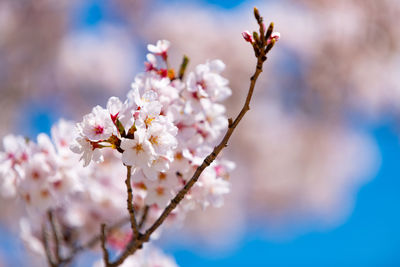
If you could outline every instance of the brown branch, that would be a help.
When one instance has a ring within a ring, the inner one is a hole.
[[[145,223],[146,222],[149,210],[149,206],[147,205],[146,205],[143,212],[141,219],[138,225],[138,227],[139,231],[143,226]]]
[[[72,253],[73,254],[75,254],[85,250],[85,249],[89,249],[92,248],[97,245],[97,243],[101,241],[101,234],[99,234],[93,237],[88,241],[84,244],[76,247],[75,248]],[[128,222],[130,221],[129,218],[124,218],[117,222],[113,225],[109,227],[107,227],[106,231],[107,235],[111,232],[123,226]]]
[[[101,242],[101,246],[103,253],[104,263],[109,267],[109,255],[108,251],[106,247],[106,236],[111,230],[119,227],[125,224],[125,220],[124,220],[114,225],[116,226],[110,228],[106,234],[106,225],[104,224],[101,225],[101,231],[100,235],[93,237],[87,244],[78,247],[74,249],[69,257],[64,261],[69,262],[74,258],[74,256],[78,253],[88,248],[92,247],[99,241]],[[127,176],[125,182],[127,189],[127,207],[129,214],[129,219],[133,233],[131,243],[138,238],[140,234],[138,228],[135,215],[135,211],[133,205],[133,192],[131,182],[131,172],[132,166],[127,166]]]
[[[139,239],[140,234],[138,230],[138,226],[136,221],[135,212],[133,204],[133,192],[131,182],[131,172],[132,166],[126,166],[127,168],[127,176],[125,182],[127,190],[127,208],[129,215],[131,227],[133,234],[130,243],[132,243]],[[109,255],[107,250],[105,246],[106,241],[105,234],[105,224],[102,224],[101,233],[101,245],[103,252],[103,256],[105,265],[108,266],[112,266],[109,261]]]
[[[107,225],[103,224],[101,226],[101,235],[100,239],[101,243],[101,248],[103,252],[103,259],[106,266],[109,266],[109,255],[108,251],[106,247],[106,226]]]
[[[108,252],[105,246],[106,240],[106,235],[110,232],[122,226],[128,221],[131,223],[131,228],[133,232],[132,240],[136,240],[139,235],[138,227],[135,216],[135,211],[133,205],[133,195],[131,181],[131,166],[127,166],[127,176],[125,181],[127,189],[127,207],[129,214],[129,219],[125,218],[115,224],[107,229],[107,232],[105,229],[105,224],[103,230],[103,224],[102,226],[100,234],[95,236],[86,243],[86,244],[75,247],[70,254],[68,258],[62,259],[58,256],[58,263],[67,263],[71,262],[78,253],[82,252],[87,249],[94,247],[100,240],[103,251],[103,257],[109,259]],[[49,220],[51,221],[53,220],[51,212],[49,215]],[[108,266],[108,260],[105,265]],[[144,215],[147,213],[146,209]],[[57,242],[56,245],[57,248]]]
[[[113,231],[125,225],[130,220],[127,218],[123,218],[125,219],[122,219],[113,225],[109,227],[108,226],[106,230],[107,234],[108,234]],[[88,241],[83,247],[86,248],[92,248],[100,241],[101,237],[101,235],[97,235]]]
[[[135,215],[135,211],[133,205],[133,195],[131,181],[131,166],[126,166],[127,168],[127,177],[125,181],[125,182],[127,189],[127,196],[128,194],[127,201],[127,207],[129,214],[130,218],[131,228],[133,232],[133,236],[132,239],[136,239],[139,235],[139,233]]]
[[[268,47],[267,41],[264,35],[264,29],[263,20],[256,8],[254,8],[254,14],[259,25],[261,38],[260,42],[254,42],[253,46],[257,60],[256,68],[254,73],[250,79],[250,84],[247,96],[244,104],[240,112],[237,116],[234,121],[230,117],[228,128],[222,140],[204,160],[202,164],[198,167],[192,177],[171,201],[151,227],[143,234],[139,234],[138,238],[132,240],[121,254],[114,262],[109,263],[105,266],[118,266],[123,263],[126,258],[134,253],[138,249],[140,249],[144,243],[148,241],[152,233],[161,226],[168,216],[182,200],[195,183],[196,183],[204,169],[208,167],[216,158],[222,150],[226,147],[231,136],[239,123],[250,108],[250,103],[254,90],[257,79],[262,71],[263,64],[267,59],[266,54],[271,49],[275,42],[273,42]]]
[[[73,248],[69,256],[63,260],[63,263],[66,264],[70,263],[78,254],[88,249],[90,249],[97,245],[101,240],[101,234],[99,234],[93,237],[83,245],[79,245]],[[106,236],[111,232],[123,226],[130,221],[129,218],[125,218],[120,220],[111,226],[106,228]]]
[[[46,223],[44,223],[42,227],[42,240],[44,247],[46,255],[46,256],[49,266],[54,267],[58,266],[54,263],[54,262],[49,245],[48,238],[48,234],[46,228]]]
[[[48,210],[47,214],[50,224],[52,232],[53,239],[55,247],[55,260],[56,264],[59,264],[64,261],[63,260],[60,255],[60,242],[62,239],[61,235],[55,221],[54,215],[52,210]]]

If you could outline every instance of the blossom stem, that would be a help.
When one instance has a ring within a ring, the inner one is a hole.
[[[69,257],[65,258],[63,262],[66,264],[70,263],[78,254],[88,249],[90,249],[97,245],[101,240],[102,236],[102,233],[99,234],[93,237],[83,245],[79,245],[73,248]],[[113,225],[109,227],[107,227],[105,234],[106,237],[112,231],[120,228],[130,221],[131,220],[127,217],[118,221]]]
[[[133,232],[133,239],[136,239],[139,235],[139,233],[135,215],[135,212],[133,204],[133,194],[131,180],[131,172],[132,166],[126,166],[127,168],[127,177],[125,181],[125,182],[127,189],[127,207],[129,214],[130,218],[131,228]]]
[[[54,262],[53,258],[51,254],[50,247],[49,248],[48,234],[46,230],[46,223],[44,223],[42,227],[42,239],[46,255],[46,256],[49,266],[53,267],[57,266]]]
[[[143,212],[141,219],[138,225],[138,229],[140,230],[142,228],[146,221],[148,215],[149,207],[150,206],[146,205]]]
[[[53,239],[55,247],[55,259],[57,263],[61,263],[63,261],[60,256],[60,245],[61,235],[55,221],[54,215],[52,210],[50,210],[47,212],[48,220],[49,220],[52,232]]]
[[[101,248],[103,252],[103,259],[106,266],[109,266],[109,255],[108,251],[106,247],[106,226],[107,225],[103,224],[101,226],[101,233],[100,238],[101,244]]]

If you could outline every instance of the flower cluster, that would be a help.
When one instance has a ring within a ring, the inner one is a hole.
[[[77,124],[62,120],[52,127],[51,137],[41,133],[35,142],[19,136],[6,136],[3,141],[5,151],[0,153],[0,200],[17,199],[14,204],[23,210],[19,224],[21,237],[30,249],[44,256],[45,252],[42,242],[42,227],[50,227],[48,220],[49,212],[55,217],[64,237],[62,253],[73,250],[76,244],[84,244],[97,235],[100,223],[115,224],[126,218],[126,190],[124,182],[126,175],[126,165],[132,168],[133,204],[138,215],[148,214],[142,226],[146,227],[155,221],[172,198],[178,193],[191,177],[206,155],[210,153],[217,140],[228,125],[224,107],[220,102],[232,94],[227,80],[220,75],[226,66],[218,59],[199,65],[183,79],[186,68],[181,67],[178,76],[168,63],[169,42],[164,40],[148,46],[149,52],[144,73],[137,75],[125,100],[112,96],[105,107],[97,106]],[[222,206],[223,196],[230,191],[229,173],[234,167],[234,163],[224,160],[216,160],[207,168],[179,206],[169,217],[168,222],[177,222],[185,217],[186,212],[197,207]],[[122,249],[131,235],[130,229],[121,228],[117,231],[109,232],[108,243],[117,250]]]
[[[135,191],[136,207],[155,205],[162,209],[182,187],[212,148],[220,134],[227,126],[228,121],[225,115],[225,107],[219,103],[232,94],[227,80],[220,75],[226,66],[218,59],[197,66],[194,71],[189,73],[185,81],[176,75],[173,69],[168,68],[168,55],[169,41],[163,40],[154,45],[149,45],[148,50],[153,53],[147,54],[146,71],[135,78],[126,100],[122,101],[116,97],[110,97],[105,109],[97,105],[78,125],[79,136],[71,149],[80,155],[86,167],[92,161],[101,162],[107,147],[115,149],[122,154],[121,159],[125,166],[133,166],[133,177]],[[199,183],[187,197],[189,203],[200,203],[203,207],[211,204],[220,205],[224,194],[229,193],[228,172],[234,167],[228,162],[216,162],[211,170],[205,173]]]
[[[44,134],[40,134],[37,138],[37,143],[20,136],[7,135],[3,140],[4,152],[0,152],[0,188],[2,196],[8,198],[19,196],[30,211],[36,211],[40,213],[49,209],[53,208],[62,203],[72,194],[82,190],[82,182],[80,178],[88,172],[81,167],[76,166],[77,157],[69,150],[69,142],[74,136],[74,132],[71,124],[65,121],[59,121],[61,122],[52,129],[52,138]]]

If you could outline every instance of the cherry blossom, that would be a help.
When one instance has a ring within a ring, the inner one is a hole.
[[[272,40],[278,41],[280,38],[280,33],[278,32],[273,32],[267,41],[268,44],[272,42]]]
[[[91,141],[99,141],[108,139],[112,135],[114,131],[113,123],[111,119],[110,115],[108,111],[99,106],[93,108],[92,112],[84,116],[82,122],[78,124],[78,128],[81,134],[86,137]]]
[[[123,138],[121,142],[121,147],[124,151],[122,155],[122,159],[123,163],[129,166],[136,166],[144,168],[150,167],[150,166],[156,155],[151,143],[147,138],[146,133],[144,129],[138,129],[134,134],[134,139]]]
[[[78,123],[61,120],[51,128],[51,136],[38,134],[37,141],[27,140],[19,136],[8,135],[3,139],[4,151],[0,153],[0,196],[19,200],[24,212],[20,227],[21,236],[29,248],[43,257],[42,227],[46,227],[49,214],[55,218],[60,228],[65,232],[71,232],[71,241],[65,241],[65,246],[86,242],[98,232],[100,222],[113,224],[126,217],[126,190],[124,180],[127,165],[132,167],[131,182],[133,190],[133,206],[139,214],[148,211],[148,217],[144,224],[146,228],[159,217],[165,207],[187,182],[215,144],[228,124],[224,107],[220,102],[232,94],[227,80],[220,75],[226,66],[219,60],[213,60],[195,67],[195,71],[187,75],[187,79],[178,79],[170,68],[163,69],[155,56],[160,56],[166,61],[169,42],[164,40],[148,46],[149,52],[145,72],[137,75],[125,100],[114,96],[108,99],[105,109],[98,105]],[[229,173],[234,167],[233,163],[216,160],[200,178],[197,185],[186,195],[182,205],[171,213],[165,225],[180,224],[188,211],[209,206],[221,207],[225,195],[230,191]],[[161,266],[177,266],[171,259],[145,249],[129,258],[123,266],[137,263]],[[124,246],[132,233],[129,229],[122,227],[109,236],[116,249]],[[151,238],[156,238],[163,232],[160,227]]]
[[[208,61],[206,64],[201,64],[196,67],[195,72],[191,72],[188,76],[187,87],[188,92],[192,93],[192,97],[199,100],[204,97],[209,98],[214,101],[221,101],[225,99],[231,95],[231,91],[228,85],[228,80],[219,75],[225,68],[225,64],[219,60]]]
[[[92,159],[97,163],[101,162],[103,161],[103,157],[101,153],[97,148],[96,150],[96,143],[91,142],[90,140],[85,137],[77,137],[75,141],[77,142],[73,144],[69,148],[74,152],[78,154],[82,154],[81,158],[79,159],[84,161],[84,166],[88,166]]]
[[[151,45],[150,43],[147,47],[149,51],[157,55],[160,55],[165,61],[167,58],[167,51],[170,46],[170,42],[166,40],[159,40],[156,45]]]

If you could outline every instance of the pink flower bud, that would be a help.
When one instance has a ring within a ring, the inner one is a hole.
[[[275,40],[276,43],[280,38],[280,33],[278,32],[273,32],[267,42],[267,44],[271,43],[272,40]]]
[[[244,31],[246,32],[242,32],[242,35],[245,40],[246,41],[252,43],[254,42],[253,38],[249,31]]]
[[[273,32],[271,35],[271,39],[275,39],[275,41],[278,41],[280,38],[280,33],[278,32]]]

